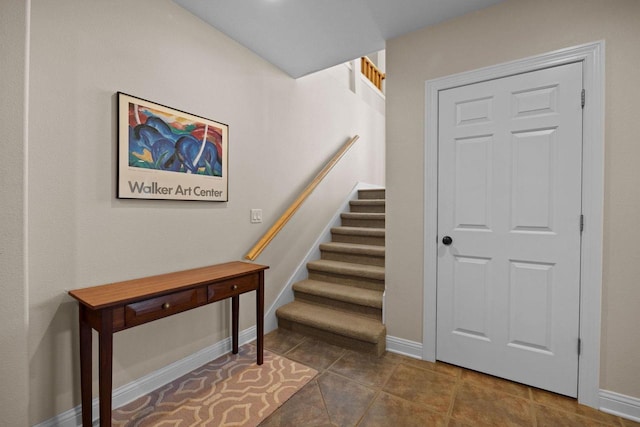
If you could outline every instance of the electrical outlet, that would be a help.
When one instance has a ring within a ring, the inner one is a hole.
[[[250,222],[253,223],[262,223],[262,209],[251,209],[250,212]]]

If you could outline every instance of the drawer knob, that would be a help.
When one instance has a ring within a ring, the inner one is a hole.
[[[238,286],[234,284],[233,286],[232,284],[232,290],[237,290],[238,288]]]
[[[170,308],[171,306],[169,302],[165,302],[162,306],[162,309],[166,310]]]

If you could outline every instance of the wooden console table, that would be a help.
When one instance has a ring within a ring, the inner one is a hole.
[[[113,333],[227,298],[232,298],[232,350],[234,354],[238,352],[238,336],[239,294],[256,290],[257,356],[257,365],[263,364],[264,271],[268,266],[239,262],[230,262],[222,264],[80,289],[73,290],[68,293],[79,302],[79,321],[82,419],[84,427],[92,426],[92,328],[99,333],[99,406],[100,426],[111,426]]]

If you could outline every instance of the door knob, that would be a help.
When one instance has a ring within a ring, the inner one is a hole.
[[[451,237],[449,236],[444,236],[442,240],[442,243],[447,246],[452,244],[453,241]]]

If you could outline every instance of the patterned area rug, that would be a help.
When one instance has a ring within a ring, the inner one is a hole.
[[[113,425],[130,427],[147,426],[173,426],[177,427],[196,426],[256,426],[274,411],[317,374],[315,370],[272,353],[265,351],[263,366],[256,365],[256,348],[252,345],[248,344],[241,347],[237,355],[229,354],[221,357],[160,388],[149,394],[113,411]]]

